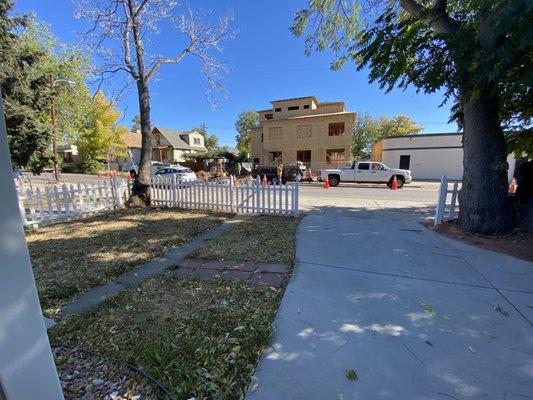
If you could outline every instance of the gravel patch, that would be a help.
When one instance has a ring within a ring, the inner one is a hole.
[[[55,347],[52,350],[55,359],[61,384],[66,399],[101,400],[130,400],[153,399],[167,399],[163,390],[143,376],[125,364],[115,362],[95,353],[90,353],[77,348]]]

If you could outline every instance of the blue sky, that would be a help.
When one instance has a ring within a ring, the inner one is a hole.
[[[235,17],[234,28],[240,32],[236,38],[223,44],[224,51],[220,58],[232,69],[225,81],[229,90],[228,99],[221,99],[218,109],[213,109],[205,99],[205,83],[200,73],[200,66],[196,59],[189,59],[179,64],[162,66],[155,81],[151,84],[151,113],[153,125],[183,130],[205,123],[209,133],[218,135],[220,145],[234,145],[234,123],[238,113],[246,109],[264,109],[270,106],[269,100],[314,95],[321,101],[345,101],[348,111],[367,112],[374,116],[403,114],[413,118],[424,127],[424,133],[456,131],[456,124],[446,124],[449,116],[449,105],[439,108],[443,96],[439,93],[431,95],[417,94],[414,89],[406,91],[395,90],[387,94],[375,84],[369,85],[365,71],[357,72],[353,65],[346,65],[342,71],[330,71],[328,67],[332,57],[329,53],[314,53],[309,57],[305,57],[303,40],[293,37],[289,31],[295,11],[304,6],[305,0],[292,1],[272,0],[265,2],[257,0],[211,0],[191,3],[195,7],[201,7],[205,10],[213,10],[215,15],[232,10]],[[81,30],[80,22],[74,18],[72,0],[16,0],[16,12],[35,12],[40,20],[49,24],[53,33],[61,40],[68,43],[76,43],[76,33]],[[170,56],[181,49],[183,43],[179,35],[166,27],[154,43],[159,53]],[[124,113],[123,123],[129,126],[131,118],[138,113],[136,89],[132,86],[120,107]]]

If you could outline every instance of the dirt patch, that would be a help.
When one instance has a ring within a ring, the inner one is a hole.
[[[172,248],[189,241],[199,234],[224,222],[225,216],[218,214],[167,209],[126,209],[97,216],[92,218],[49,226],[27,232],[26,236],[41,304],[46,315],[57,316],[61,306],[90,288],[101,285],[134,269],[144,262],[164,254]]]
[[[507,254],[522,259],[533,262],[533,237],[529,235],[525,235],[517,232],[508,235],[494,236],[468,234],[461,231],[458,225],[455,221],[440,223],[437,227],[427,226],[438,233],[455,240],[474,246],[492,251]]]

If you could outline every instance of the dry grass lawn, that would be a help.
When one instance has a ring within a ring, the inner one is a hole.
[[[278,263],[292,266],[295,254],[295,235],[300,219],[288,217],[260,216],[250,218],[240,223],[234,225],[232,229],[190,255],[190,258],[221,260],[250,261],[268,263]]]
[[[54,225],[27,232],[26,236],[42,307],[47,315],[57,315],[61,306],[89,288],[103,284],[135,268],[144,262],[164,254],[173,247],[189,241],[197,235],[222,223],[225,216],[218,214],[168,209],[130,209],[110,213],[83,220]]]
[[[170,270],[159,276],[146,281],[136,288],[130,288],[109,298],[98,308],[86,314],[67,318],[54,327],[50,332],[52,343],[60,343],[88,349],[126,361],[141,368],[167,387],[175,399],[219,400],[228,399],[242,399],[264,346],[268,343],[272,327],[271,323],[282,291],[218,279],[208,281],[185,277],[175,277]]]

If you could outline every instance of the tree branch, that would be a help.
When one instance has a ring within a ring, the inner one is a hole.
[[[157,71],[159,67],[163,64],[174,64],[178,63],[185,57],[187,53],[189,53],[191,49],[191,45],[190,45],[185,49],[177,56],[173,58],[160,58],[156,59],[152,66],[150,67],[149,71],[146,76],[147,81],[149,81]]]
[[[123,33],[124,60],[128,71],[136,81],[139,77],[138,71],[136,71],[131,60],[131,51],[129,37],[131,30],[131,19],[128,13],[128,8],[124,3],[124,10],[126,17],[126,22]]]
[[[432,9],[426,9],[414,0],[399,0],[401,6],[410,14],[414,17],[424,20],[429,26],[439,33],[452,36],[461,34],[461,27],[447,14],[446,10],[447,0],[438,0]]]
[[[135,15],[139,15],[145,6],[149,1],[150,0],[143,0],[140,5],[136,8],[135,13]]]

